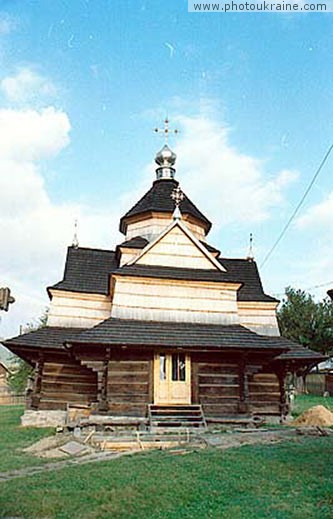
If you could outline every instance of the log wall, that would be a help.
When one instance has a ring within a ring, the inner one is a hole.
[[[152,392],[153,356],[149,353],[136,353],[125,353],[109,361],[108,380],[108,386],[107,390],[109,406],[109,411],[112,415],[119,416],[145,416],[147,411],[147,404],[152,403]]]
[[[89,405],[93,402],[97,401],[97,374],[90,369],[80,364],[80,362],[63,356],[62,358],[47,358],[44,364],[42,378],[39,409],[43,410],[50,409],[57,409],[66,410],[67,405]]]
[[[192,403],[201,403],[206,417],[220,417],[239,414],[240,394],[239,359],[236,355],[225,358],[221,355],[199,353],[192,356],[191,373]],[[107,397],[110,414],[116,416],[146,416],[148,403],[153,403],[153,354],[148,352],[119,351],[112,355],[108,365]],[[45,356],[46,360],[43,367],[39,406],[39,410],[54,409],[66,410],[68,405],[89,405],[98,400],[98,388],[97,371],[82,364],[78,361],[59,353]],[[262,373],[248,374],[246,397],[247,413],[263,415],[279,415],[280,409],[279,383],[275,373]],[[247,363],[247,369],[250,373],[257,369]]]
[[[238,369],[237,364],[232,364],[223,362],[211,361],[207,358],[202,357],[192,363],[196,364],[193,371],[193,375],[197,380],[197,396],[198,402],[202,405],[205,416],[210,417],[218,417],[224,415],[230,415],[237,414],[238,410],[239,394]],[[196,385],[196,381],[193,379],[192,387]]]
[[[279,414],[280,393],[278,380],[276,375],[272,373],[257,373],[259,374],[250,375],[248,380],[250,408],[253,413],[260,414]]]
[[[227,360],[202,354],[193,357],[192,362],[192,399],[193,403],[201,403],[206,417],[221,417],[224,415],[232,415],[239,414],[240,395],[239,366],[237,356]],[[247,413],[263,415],[279,415],[280,411],[279,402],[280,404],[279,384],[276,375],[272,373],[247,374],[246,402],[247,406]],[[250,372],[255,368],[248,364],[246,369]]]

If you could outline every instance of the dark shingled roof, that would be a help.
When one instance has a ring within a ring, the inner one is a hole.
[[[64,349],[64,343],[68,336],[72,338],[81,333],[85,329],[81,328],[48,327],[44,327],[38,330],[29,332],[7,340],[2,343],[10,349],[11,346],[15,346],[28,347],[40,349],[47,348]]]
[[[220,254],[220,250],[219,250],[214,247],[203,241],[200,241],[200,242],[208,251],[212,253],[216,253]]]
[[[309,361],[318,362],[327,358],[320,354],[282,337],[261,336],[240,325],[219,325],[167,322],[130,320],[109,318],[91,329],[55,327],[46,327],[3,341],[4,345],[10,349],[14,347],[20,347],[40,350],[47,349],[64,349],[64,344],[85,344],[151,346],[173,347],[222,348],[248,349],[276,351],[277,355],[274,360],[307,362]]]
[[[68,339],[68,343],[79,344],[124,345],[140,346],[185,347],[210,348],[223,348],[276,350],[280,352],[286,349],[285,345],[281,345],[277,342],[272,343],[265,337],[259,335],[240,325],[218,325],[189,323],[133,320],[109,318],[94,327]]]
[[[130,217],[149,212],[173,213],[175,206],[174,202],[171,197],[172,190],[179,185],[178,181],[171,179],[170,180],[162,179],[154,182],[151,188],[120,220],[120,231],[125,234],[126,232],[126,220]],[[207,233],[210,229],[212,224],[191,201],[185,194],[184,200],[181,202],[180,207],[182,214],[186,215],[190,215],[201,221],[204,225]]]
[[[146,239],[140,236],[136,236],[129,240],[123,242],[117,247],[131,248],[138,249],[142,249],[148,245],[149,241]]]
[[[132,264],[134,265],[125,265],[113,272],[114,274],[128,276],[148,277],[166,279],[171,279],[195,281],[203,281],[222,282],[226,281],[230,282],[239,283],[240,281],[236,280],[225,272],[220,271],[216,269],[198,269],[184,268],[170,267]]]
[[[52,286],[48,287],[48,292],[50,288],[85,293],[109,294],[109,279],[112,272],[117,269],[118,265],[115,252],[106,250],[83,248],[68,247],[66,262],[65,266],[64,279]]]
[[[189,269],[168,267],[137,265],[118,267],[118,262],[114,251],[96,249],[68,247],[64,276],[63,280],[48,288],[84,293],[109,294],[109,276],[114,272],[121,275],[130,275],[135,276],[191,280],[243,283],[237,294],[238,301],[277,302],[278,300],[265,294],[261,282],[256,263],[245,259],[228,259],[224,258],[218,259],[227,272],[222,272],[212,269]],[[122,244],[122,246],[134,246],[142,242],[143,238],[137,237]]]
[[[290,350],[283,353],[277,357],[277,360],[295,360],[300,361],[305,360],[303,361],[311,360],[319,362],[327,358],[320,353],[303,346],[300,344],[290,340],[283,337],[277,337],[280,343],[284,344]],[[274,337],[269,339],[274,343]]]
[[[125,265],[113,272],[114,274],[127,276],[150,277],[154,278],[171,279],[195,281],[227,282],[232,283],[246,283],[238,290],[237,297],[238,301],[275,302],[279,301],[274,298],[265,294],[263,290],[256,264],[247,260],[223,260],[219,261],[226,269],[226,273],[215,269],[197,269],[141,265],[136,264],[132,265]]]
[[[243,285],[238,292],[238,301],[275,302],[279,302],[279,300],[264,293],[263,287],[261,281],[256,262],[248,259],[238,259],[218,258],[218,260],[227,271],[230,277],[243,283]]]
[[[328,294],[331,299],[333,300],[333,289],[329,289],[331,290],[328,290],[327,294]]]

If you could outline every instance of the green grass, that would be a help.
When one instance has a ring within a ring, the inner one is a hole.
[[[46,429],[26,428],[20,427],[20,417],[24,410],[24,406],[0,406],[0,472],[20,468],[26,466],[30,466],[45,463],[45,461],[30,455],[23,453],[22,449],[34,443],[40,439],[51,434],[55,430],[50,428]]]
[[[326,519],[333,517],[333,489],[331,460],[333,455],[333,443],[331,438],[308,438],[288,443],[260,446],[248,446],[227,451],[209,450],[189,454],[185,456],[174,456],[165,452],[154,452],[126,457],[113,461],[67,468],[59,471],[37,475],[0,484],[0,517],[48,518],[71,519],[79,518],[146,519],[188,519],[197,518],[256,519],[261,518],[284,519]]]
[[[294,402],[294,406],[292,412],[293,416],[298,416],[311,407],[318,405],[322,405],[333,411],[333,397],[325,397],[310,395],[306,395],[300,394],[302,395],[297,395]]]
[[[297,438],[293,441],[277,444],[258,446],[246,446],[226,451],[211,449],[191,453],[184,456],[175,456],[169,453],[157,451],[125,457],[112,461],[68,467],[58,471],[44,473],[0,483],[0,518],[14,517],[28,519],[87,519],[107,518],[116,519],[258,519],[264,518],[279,519],[327,519],[333,517],[333,483],[332,478],[333,438]],[[18,428],[19,418],[22,408],[1,408],[0,435],[0,461],[2,469],[37,464],[40,460],[21,454],[17,449],[35,441],[50,431]]]

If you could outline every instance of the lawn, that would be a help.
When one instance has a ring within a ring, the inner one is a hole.
[[[46,518],[51,519],[101,518],[122,519],[211,519],[258,519],[262,518],[281,519],[327,519],[333,517],[333,485],[332,476],[333,438],[297,438],[292,442],[260,446],[246,446],[226,451],[207,449],[180,456],[158,451],[125,457],[113,461],[82,465],[0,483],[0,517],[6,518],[13,517],[28,519]],[[6,439],[12,429],[15,439],[23,445],[29,436],[29,443],[47,431],[26,430],[19,436],[17,426],[19,409],[10,409],[8,414],[13,417],[5,427]],[[2,447],[3,434],[1,431],[0,442]]]
[[[141,519],[211,518],[242,519],[262,518],[327,519],[333,517],[333,491],[332,470],[333,442],[331,438],[308,438],[293,442],[261,446],[247,446],[227,451],[209,449],[184,456],[177,456],[159,451],[135,455],[107,462],[71,467],[51,473],[41,474],[0,484],[0,517],[49,518],[69,519],[82,518]]]
[[[325,397],[310,395],[297,395],[294,404],[292,412],[293,416],[298,416],[310,407],[318,405],[322,405],[333,411],[333,397]]]
[[[41,438],[52,434],[53,429],[46,429],[24,428],[20,428],[20,417],[24,410],[23,406],[0,406],[0,472],[20,468],[26,466],[30,466],[45,463],[45,461],[29,455],[22,453],[22,449],[34,443]]]

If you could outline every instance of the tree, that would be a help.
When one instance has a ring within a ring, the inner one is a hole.
[[[11,390],[13,392],[16,394],[22,394],[26,389],[29,377],[33,377],[34,368],[28,363],[22,359],[16,356],[13,356],[12,361],[13,368],[10,372],[8,376],[8,383]],[[37,330],[45,326],[47,321],[48,311],[46,309],[42,316],[38,318],[36,322],[31,322],[26,325],[22,331],[24,333]]]
[[[327,299],[317,303],[312,296],[304,291],[288,287],[286,290],[286,296],[282,303],[278,313],[278,321],[281,333],[285,337],[326,355],[333,352],[333,302]]]
[[[8,379],[8,383],[11,391],[15,394],[21,394],[25,391],[27,386],[28,378],[33,376],[33,372],[34,370],[32,366],[22,359],[15,357],[14,360],[15,364],[13,370],[9,372]]]

